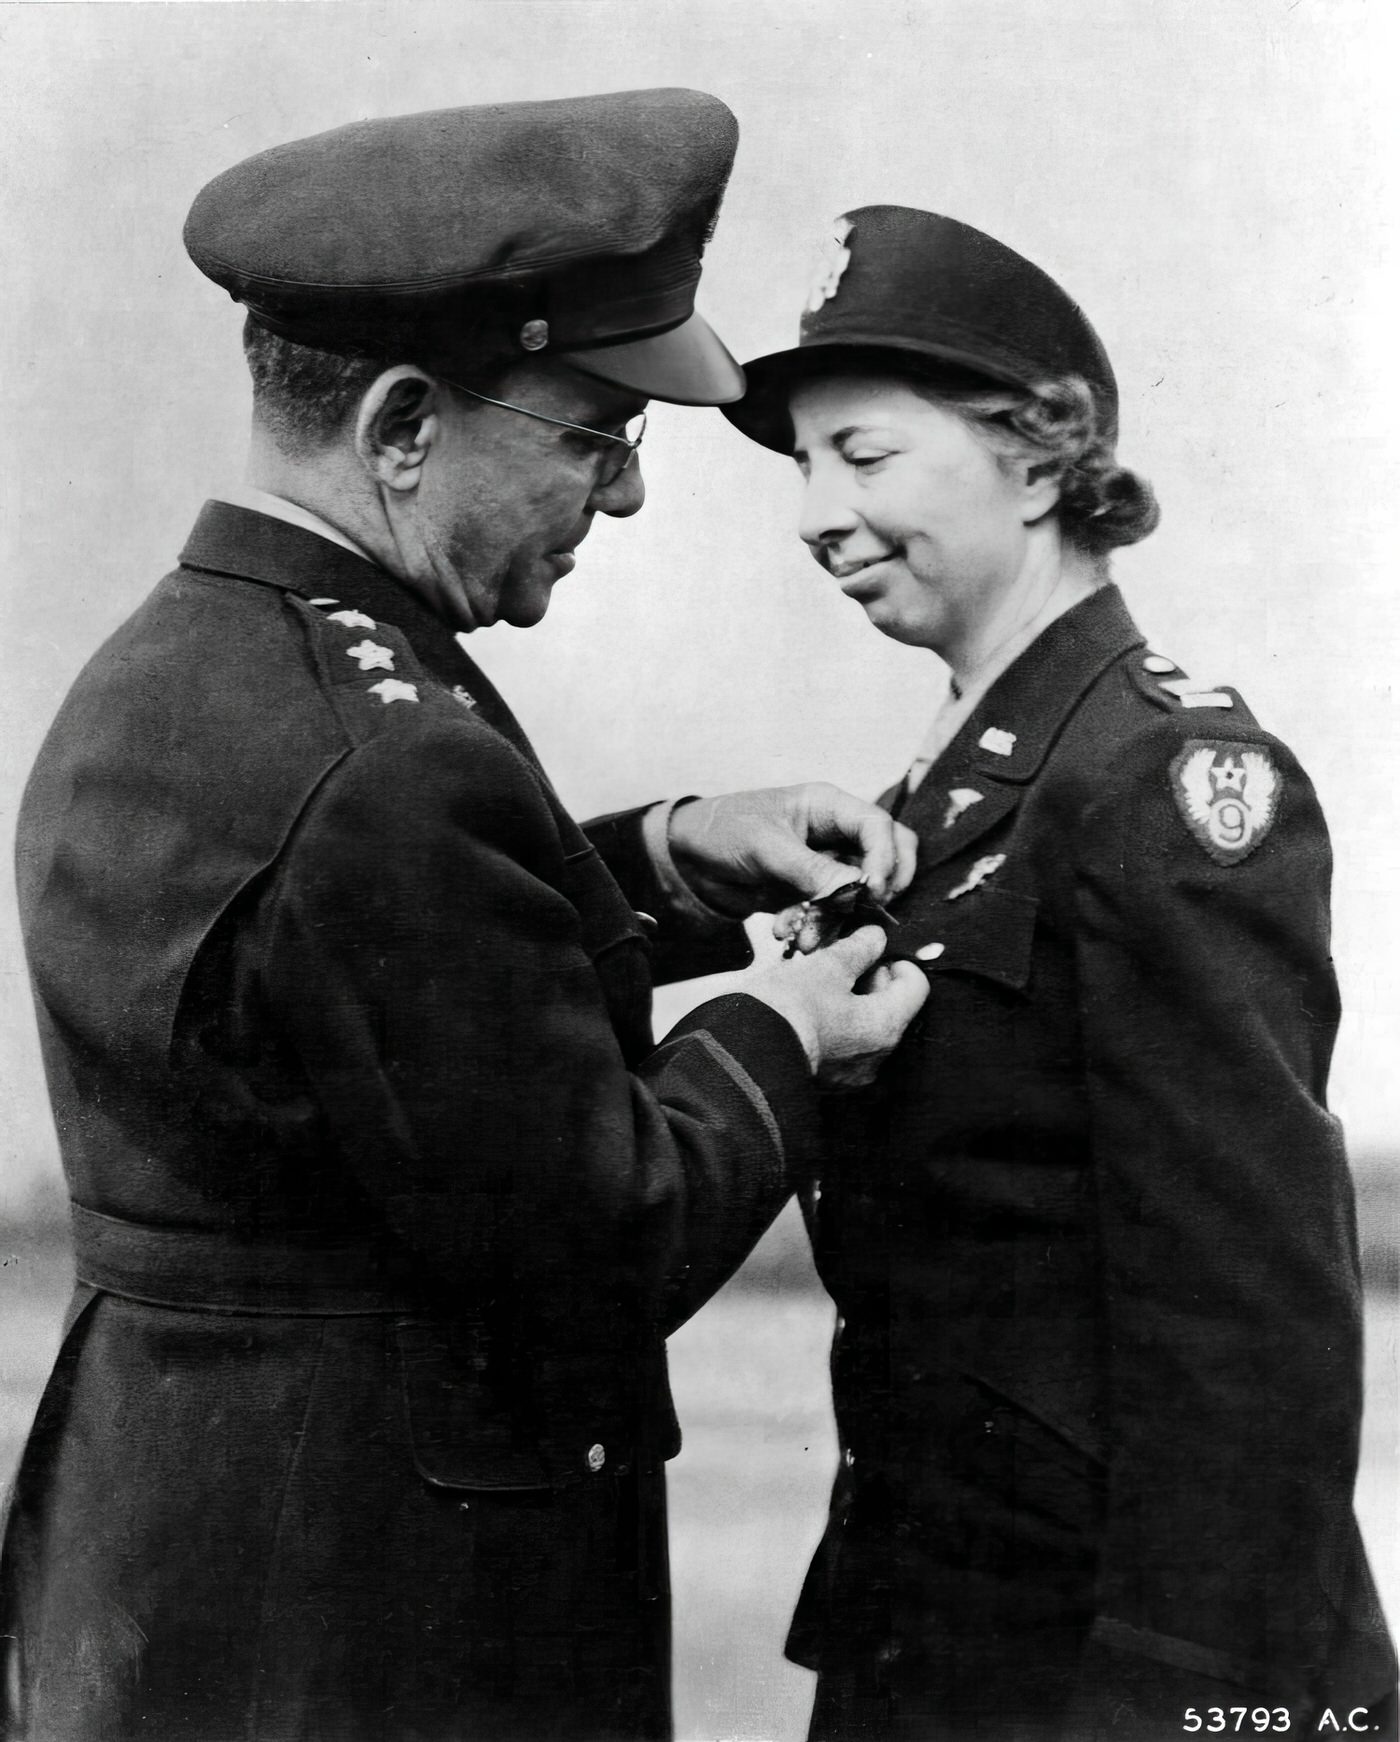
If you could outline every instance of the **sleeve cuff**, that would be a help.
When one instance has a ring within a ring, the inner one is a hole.
[[[683,797],[654,805],[644,813],[642,820],[643,841],[658,883],[675,915],[701,931],[714,931],[735,925],[733,916],[722,913],[705,902],[691,889],[675,865],[669,842],[670,820],[677,806],[689,801]]]
[[[734,993],[712,999],[684,1017],[666,1036],[667,1041],[695,1032],[707,1033],[733,1059],[752,1087],[749,1094],[760,1096],[780,1135],[789,1180],[795,1183],[815,1165],[819,1154],[819,1095],[802,1042],[786,1019],[750,994]]]

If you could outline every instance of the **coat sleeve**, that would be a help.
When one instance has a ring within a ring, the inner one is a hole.
[[[815,1096],[802,1046],[788,1024],[756,999],[735,995],[706,1004],[660,1047],[629,1060],[619,1037],[619,1003],[647,1012],[646,960],[628,909],[596,853],[576,830],[562,831],[531,769],[493,734],[428,729],[374,738],[338,767],[308,807],[270,894],[263,962],[266,999],[297,1054],[359,1189],[377,1204],[428,1280],[447,1293],[507,1289],[516,1299],[554,1302],[571,1338],[587,1341],[591,1312],[611,1324],[619,1297],[634,1303],[648,1322],[668,1327],[691,1312],[741,1261],[810,1159]]]
[[[1290,1703],[1326,1656],[1342,1598],[1360,1415],[1360,1306],[1353,1200],[1338,1126],[1323,1099],[1339,1006],[1329,954],[1329,848],[1323,819],[1308,780],[1285,747],[1256,735],[1282,782],[1273,826],[1239,863],[1220,864],[1200,845],[1172,791],[1180,726],[1170,720],[1123,756],[1081,825],[1078,888],[1080,966],[1109,1357],[1107,1516],[1095,1625],[1083,1682],[1100,1705],[1179,1729],[1186,1703]]]

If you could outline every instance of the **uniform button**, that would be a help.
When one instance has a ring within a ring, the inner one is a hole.
[[[595,1443],[587,1451],[586,1458],[587,1466],[590,1472],[596,1473],[602,1470],[606,1461],[606,1449],[601,1443]]]
[[[946,946],[941,942],[930,942],[918,948],[915,953],[917,959],[927,961],[937,960],[944,953]]]
[[[1176,663],[1167,657],[1154,654],[1150,654],[1143,659],[1143,668],[1150,673],[1157,674],[1165,674],[1178,669]]]
[[[659,923],[655,917],[649,913],[642,910],[634,910],[635,917],[643,929],[648,935],[656,933],[659,929]]]
[[[846,1468],[850,1468],[854,1465],[855,1459],[855,1455],[852,1449],[848,1448],[843,1452],[843,1462]]]

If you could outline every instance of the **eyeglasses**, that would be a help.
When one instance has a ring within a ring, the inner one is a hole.
[[[488,396],[445,377],[441,377],[453,388],[479,401],[554,425],[579,432],[614,446],[618,451],[605,451],[598,475],[598,488],[607,488],[628,468],[641,444],[645,432],[647,417],[644,411],[626,422],[623,434],[605,431],[559,418]]]

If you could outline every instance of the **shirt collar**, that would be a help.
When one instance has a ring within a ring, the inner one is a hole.
[[[368,562],[374,561],[367,552],[336,527],[305,507],[279,495],[249,485],[238,485],[222,491],[217,500],[273,517],[311,532],[336,544]]]

